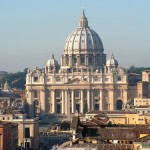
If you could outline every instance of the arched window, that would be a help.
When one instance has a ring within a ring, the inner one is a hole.
[[[122,100],[117,100],[116,107],[117,110],[122,110],[122,106],[123,104]]]
[[[95,109],[94,107],[95,111],[99,111],[99,104],[95,104]]]
[[[76,104],[76,109],[80,114],[80,104]]]

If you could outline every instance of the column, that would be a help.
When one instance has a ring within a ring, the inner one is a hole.
[[[103,90],[100,90],[100,110],[103,110]]]
[[[27,101],[29,105],[28,115],[29,117],[33,117],[34,115],[34,109],[33,102],[32,93],[32,89],[28,89],[30,90],[27,90],[28,98],[27,96]]]
[[[40,95],[41,99],[40,101],[41,105],[41,115],[45,115],[46,113],[46,100],[45,91],[47,90],[43,89],[41,91],[41,97]]]
[[[69,55],[69,66],[72,66],[72,57],[73,56]]]
[[[62,114],[66,113],[65,112],[65,108],[64,101],[65,103],[64,94],[64,90],[62,90]]]
[[[63,66],[67,66],[68,65],[67,56],[66,54],[64,57],[65,61],[64,59],[65,65]]]
[[[84,99],[83,94],[83,90],[81,90],[81,111],[80,109],[81,113],[83,113],[84,105]]]
[[[65,90],[65,112],[66,116],[68,113],[68,92],[69,91]]]
[[[54,108],[56,108],[55,104],[56,106],[55,99],[55,90],[52,90],[51,92],[52,104],[52,113],[55,113],[56,109]]]
[[[123,92],[123,99],[122,99],[124,104],[126,104],[128,100],[128,94],[127,89],[124,89]]]
[[[63,59],[63,54],[61,57],[61,65],[64,66]]]
[[[87,99],[88,111],[92,111],[91,110],[90,97],[90,90],[88,88],[87,93]]]
[[[109,100],[110,106],[110,110],[114,110],[115,106],[114,97],[114,90],[112,89],[110,90],[109,91]]]
[[[72,109],[72,113],[75,113],[75,105],[74,94],[74,90],[70,91],[73,93],[71,93],[71,97]]]

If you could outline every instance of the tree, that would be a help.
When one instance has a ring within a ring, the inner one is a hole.
[[[5,77],[0,80],[0,83],[4,84],[6,82],[7,80],[7,82],[12,88],[16,88],[25,89],[25,79],[26,73],[24,72],[19,72],[15,73],[10,73],[5,76]]]

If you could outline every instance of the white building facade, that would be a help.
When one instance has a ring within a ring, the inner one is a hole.
[[[125,69],[119,66],[117,61],[112,54],[110,58],[106,61],[106,54],[104,54],[104,50],[102,42],[100,38],[97,33],[88,26],[88,21],[83,10],[83,13],[80,19],[79,25],[76,30],[69,35],[65,44],[64,51],[61,58],[61,64],[59,65],[57,61],[54,57],[54,55],[49,59],[44,69],[39,69],[36,67],[33,71],[29,70],[26,76],[26,91],[27,101],[29,106],[28,110],[30,116],[43,115],[50,114],[48,113],[57,114],[70,115],[71,113],[75,113],[76,109],[80,113],[84,113],[91,110],[111,110],[122,109],[122,104],[127,104],[128,82],[128,77]]]

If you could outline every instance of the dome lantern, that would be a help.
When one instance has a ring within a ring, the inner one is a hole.
[[[88,27],[88,21],[85,15],[84,10],[83,11],[82,16],[80,18],[79,27]]]

